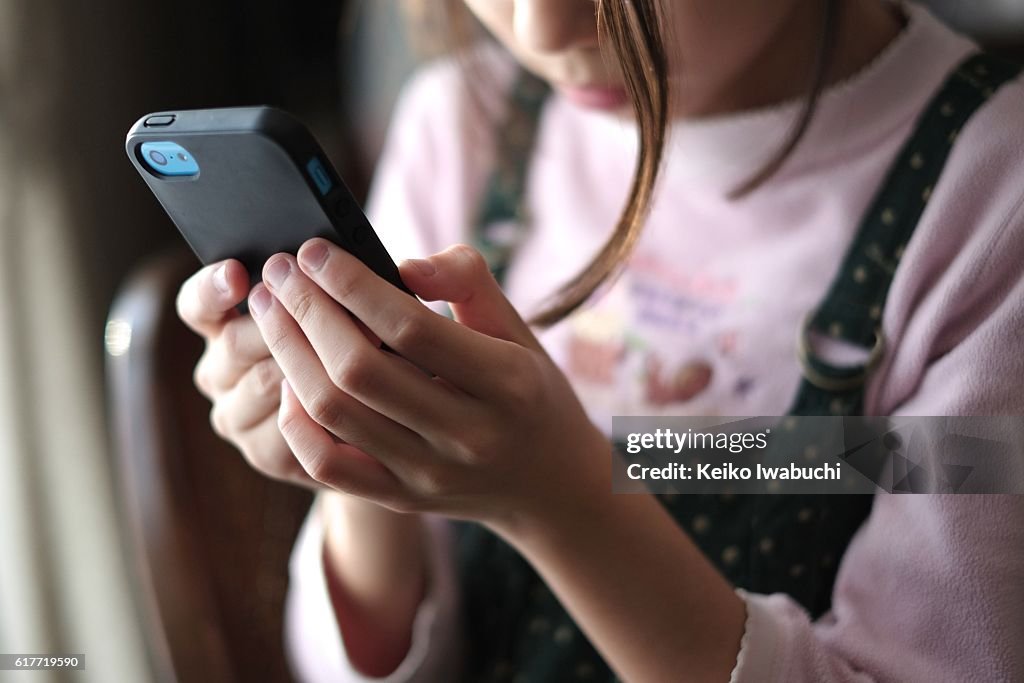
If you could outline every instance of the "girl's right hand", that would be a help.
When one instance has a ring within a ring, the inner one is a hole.
[[[249,291],[249,277],[243,265],[238,260],[227,260],[204,267],[187,280],[180,289],[176,301],[178,316],[194,331],[206,340],[206,348],[195,369],[194,380],[197,387],[213,404],[210,416],[212,427],[217,434],[237,447],[256,470],[269,477],[313,488],[323,488],[305,473],[283,438],[277,424],[283,373],[269,351],[255,323],[249,315],[240,315],[234,307],[247,298]]]

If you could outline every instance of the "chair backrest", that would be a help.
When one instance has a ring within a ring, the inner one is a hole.
[[[253,471],[233,448],[213,433],[208,419],[210,405],[192,385],[192,370],[202,350],[202,342],[175,317],[173,301],[180,283],[198,266],[192,254],[177,249],[143,265],[123,286],[111,310],[106,329],[108,397],[122,498],[121,512],[131,551],[153,665],[161,681],[218,683],[291,681],[284,658],[282,620],[289,551],[312,498],[309,492],[270,480]]]

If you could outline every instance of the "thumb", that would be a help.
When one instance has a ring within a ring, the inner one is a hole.
[[[528,326],[505,296],[489,269],[485,259],[476,249],[462,244],[453,246],[426,259],[404,260],[399,267],[403,281],[416,295],[426,301],[445,301],[450,305],[457,321],[469,328],[481,333],[539,350],[539,344]]]

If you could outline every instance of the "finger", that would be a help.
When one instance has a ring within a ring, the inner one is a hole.
[[[464,325],[489,336],[507,340],[531,348],[540,348],[535,336],[501,290],[482,255],[476,250],[466,245],[455,245],[428,258],[404,261],[400,265],[401,276],[408,287],[421,298],[427,301],[444,301],[449,303],[456,320]]]
[[[281,481],[295,484],[312,489],[324,489],[323,485],[312,479],[295,456],[278,427],[278,412],[276,409],[262,421],[250,429],[238,435],[234,440],[247,463],[255,470],[265,476]],[[280,403],[280,388],[275,393],[275,405]]]
[[[487,336],[436,313],[377,276],[353,256],[324,240],[316,239],[305,243],[299,252],[299,263],[302,270],[328,294],[364,323],[390,347],[418,366],[435,374],[473,395],[484,395],[493,385],[495,373],[514,372],[514,345],[507,341]]]
[[[369,408],[337,387],[327,374],[321,362],[296,322],[263,285],[257,285],[249,299],[250,309],[270,350],[309,417],[342,440],[378,458],[392,469],[408,462],[410,455],[422,451],[424,444],[420,437],[403,426]]]
[[[280,383],[285,377],[277,362],[272,356],[252,366],[234,387],[219,397],[212,411],[212,419],[219,433],[232,434],[250,429],[270,416],[276,415],[279,407],[280,391]]]
[[[224,323],[218,333],[213,337],[201,362],[207,366],[204,374],[214,391],[228,391],[257,364],[272,357],[254,320],[249,316],[237,316]],[[273,383],[273,394],[278,394],[278,383],[282,377],[276,377]]]
[[[433,381],[424,373],[408,363],[382,352],[370,342],[345,310],[297,267],[294,258],[284,253],[270,258],[264,269],[264,277],[275,296],[299,325],[335,385],[370,408],[428,438],[442,432],[451,423],[465,419],[466,404],[459,402],[456,392]]]
[[[281,385],[281,404],[278,420],[278,428],[297,460],[311,479],[337,490],[384,503],[393,502],[400,498],[402,491],[401,483],[385,466],[356,447],[347,443],[339,443],[318,423],[309,416],[298,397],[285,379]]]
[[[238,260],[227,260],[204,267],[188,279],[180,288],[176,301],[176,308],[179,316],[194,332],[207,337],[213,336],[226,320],[239,315],[233,308],[239,303],[244,300],[248,291],[248,277],[244,267]]]

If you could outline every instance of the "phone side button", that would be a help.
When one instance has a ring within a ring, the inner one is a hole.
[[[352,236],[354,242],[358,245],[360,245],[365,242],[370,232],[368,227],[365,223],[365,221],[357,221],[353,227]]]
[[[332,208],[334,215],[338,218],[346,218],[351,212],[351,204],[343,197],[342,197],[334,201]]]
[[[353,213],[352,209],[353,205],[351,201],[346,197],[341,197],[333,203],[333,210],[335,217],[345,221],[346,227],[351,226],[351,238],[355,244],[360,244],[366,239],[368,232],[364,220],[351,220]]]

